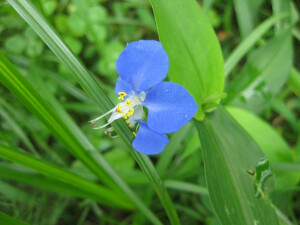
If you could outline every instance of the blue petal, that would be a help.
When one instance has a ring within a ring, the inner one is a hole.
[[[154,131],[149,128],[146,122],[143,122],[139,121],[140,126],[132,145],[135,150],[141,153],[149,155],[157,154],[163,151],[165,146],[169,143],[169,141],[167,135],[165,134],[158,133]]]
[[[119,56],[116,64],[116,68],[121,78],[134,86],[134,91],[138,92],[141,91],[147,91],[151,87],[160,82],[164,79],[167,74],[169,66],[168,61],[168,57],[162,46],[160,42],[152,40],[141,40],[128,44],[127,46]]]
[[[127,94],[131,92],[132,90],[133,92],[133,85],[125,81],[120,77],[119,77],[116,84],[115,88],[115,92],[117,96],[119,92],[125,92]]]
[[[146,96],[145,103],[144,101],[143,105],[148,108],[148,126],[153,130],[160,133],[169,133],[174,132],[178,130],[185,124],[190,120],[191,120],[196,112],[198,107],[193,98],[185,89],[185,88],[175,83],[167,82],[162,82],[153,87],[153,88]]]

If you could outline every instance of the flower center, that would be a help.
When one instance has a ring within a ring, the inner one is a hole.
[[[110,110],[106,113],[93,120],[89,121],[94,129],[99,129],[104,128],[110,124],[114,121],[120,118],[121,118],[125,119],[128,124],[132,126],[135,122],[135,120],[139,120],[144,118],[144,113],[141,104],[145,99],[146,95],[147,94],[143,91],[138,94],[133,91],[129,92],[131,93],[119,92],[118,95],[119,95],[118,99],[123,100],[123,101],[117,104],[114,108]],[[97,122],[97,121],[110,114],[112,114],[111,115],[106,124],[96,127],[95,126]],[[123,99],[126,98],[125,100]]]

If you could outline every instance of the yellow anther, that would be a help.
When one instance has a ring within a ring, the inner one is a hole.
[[[128,113],[127,111],[127,116],[129,116],[133,115],[134,111],[134,108],[130,108],[129,111]]]
[[[134,136],[136,136],[136,132],[132,132]]]
[[[121,105],[116,108],[116,112],[120,113],[124,113],[124,111],[120,109],[124,106]]]
[[[128,120],[124,121],[128,124],[131,122]]]
[[[118,98],[118,99],[123,100],[124,100],[124,98],[127,94],[124,92],[118,92],[119,97]]]
[[[132,105],[132,103],[129,99],[128,97],[125,102],[125,103],[127,106]]]
[[[125,120],[128,118],[127,115],[124,115],[123,118]]]

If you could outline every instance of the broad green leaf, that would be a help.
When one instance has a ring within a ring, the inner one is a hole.
[[[29,224],[17,219],[10,216],[4,213],[0,212],[0,222],[1,224],[10,225],[29,225]]]
[[[184,1],[180,0],[150,0],[153,8],[158,30],[160,40],[169,57],[169,71],[168,75],[171,80],[184,86],[194,98],[199,107],[195,117],[198,121],[203,119],[207,110],[211,110],[219,101],[222,96],[224,83],[224,67],[221,49],[216,36],[206,16],[195,0],[188,0]]]
[[[245,129],[261,148],[271,162],[282,161],[292,161],[292,156],[289,147],[282,137],[266,122],[261,119],[255,115],[243,109],[231,106],[226,108],[233,118]]]
[[[7,0],[23,18],[35,31],[54,53],[59,59],[72,73],[89,96],[99,108],[100,113],[104,113],[115,107],[104,93],[100,85],[93,75],[87,71],[87,70],[72,53],[42,15],[38,11],[29,0]],[[120,120],[112,124],[115,130],[120,136],[128,148],[131,154],[149,179],[155,190],[170,220],[171,224],[180,224],[179,219],[173,204],[168,194],[168,193],[148,156],[140,154],[132,148],[131,144],[134,138],[134,137],[130,130],[124,121]],[[135,199],[135,203],[145,214],[150,221],[155,224],[162,224],[144,205],[131,191],[128,187],[124,187],[123,191],[130,194]],[[112,178],[117,179],[115,174]]]
[[[127,209],[132,209],[134,208],[131,202],[119,195],[112,189],[102,186],[90,181],[83,178],[57,166],[48,162],[33,157],[27,154],[19,152],[6,146],[0,144],[0,157],[14,162],[39,172],[45,176],[61,182],[64,182],[82,190],[87,191],[94,195],[96,199],[97,199],[103,204],[120,207]]]
[[[195,122],[199,135],[203,152],[206,178],[212,205],[222,224],[231,225],[250,225],[267,224],[278,225],[278,220],[267,194],[260,198],[255,198],[255,190],[254,186],[256,173],[253,177],[248,171],[255,171],[255,167],[264,156],[257,144],[254,141],[232,117],[228,113],[225,109],[220,106],[214,112],[207,116],[203,122]]]
[[[225,100],[226,103],[230,102],[231,104],[245,108],[253,112],[258,113],[267,105],[275,94],[277,94],[286,81],[292,65],[292,49],[291,36],[290,32],[284,32],[269,41],[264,45],[250,54],[247,64],[240,74],[230,83],[226,89],[227,97]]]
[[[253,138],[270,161],[273,170],[276,162],[288,163],[288,162],[292,163],[293,161],[292,152],[288,145],[280,135],[266,122],[255,115],[243,109],[234,107],[225,107],[231,115],[250,135]],[[276,188],[279,189],[295,185],[299,182],[300,174],[295,173],[295,171],[283,172],[279,170],[275,172],[276,184]]]

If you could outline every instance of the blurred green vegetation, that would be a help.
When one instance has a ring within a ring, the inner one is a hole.
[[[231,107],[232,114],[257,142],[268,157],[276,162],[285,160],[298,163],[298,167],[292,168],[273,167],[278,169],[276,187],[271,196],[275,206],[291,220],[291,224],[298,224],[300,220],[299,168],[300,158],[300,98],[300,57],[299,1],[287,1],[287,10],[275,0],[239,1],[204,0],[199,1],[216,32],[221,45],[225,62],[237,46],[259,25],[273,15],[288,11],[291,16],[277,22],[275,26],[268,30],[231,71],[226,79],[227,85],[225,91],[229,96],[223,101]],[[81,89],[76,79],[70,72],[54,55],[37,35],[6,1],[0,0],[0,49],[34,87],[49,103],[53,104],[52,97],[67,111],[89,140],[119,174],[149,206],[154,213],[166,224],[168,220],[157,198],[152,196],[153,189],[120,139],[113,139],[103,132],[93,131],[87,121],[99,115],[98,108]],[[98,0],[31,0],[91,73],[95,74],[105,92],[111,100],[118,102],[113,89],[118,77],[115,67],[116,60],[127,43],[141,39],[158,39],[154,17],[149,0],[118,0],[114,1]],[[46,225],[55,224],[149,224],[141,213],[118,209],[113,209],[86,197],[68,193],[61,193],[54,187],[47,186],[47,180],[32,170],[4,160],[0,160],[0,211],[32,224]],[[170,143],[160,156],[152,158],[158,172],[163,178],[183,224],[198,224],[221,225],[212,209],[207,191],[200,145],[195,129],[191,124],[187,124],[178,132],[170,135]],[[10,93],[2,84],[0,90],[0,143],[9,146],[14,149],[18,148],[37,157],[71,171],[93,182],[97,179],[85,166],[67,151],[61,142],[54,138],[53,134]],[[238,107],[248,110],[249,112],[239,112],[233,107]],[[260,117],[252,118],[251,112]],[[259,77],[264,77],[266,81],[262,81]]]

